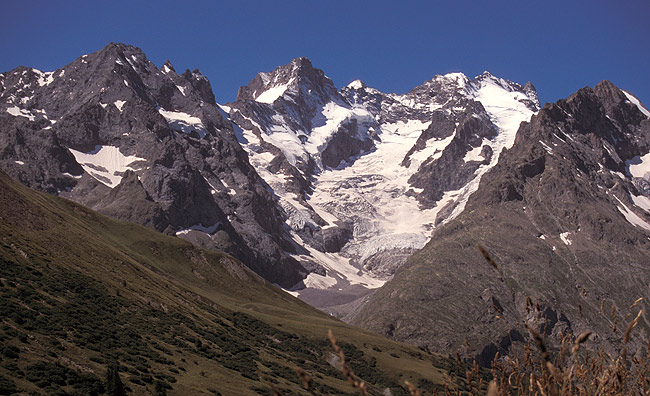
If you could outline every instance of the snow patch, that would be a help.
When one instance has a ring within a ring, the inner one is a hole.
[[[42,86],[46,86],[48,85],[54,81],[53,72],[41,72],[40,70],[34,69],[32,70],[39,76],[37,82],[42,88]]]
[[[549,154],[553,154],[553,149],[544,142],[541,140],[539,140],[539,144],[540,142],[544,148],[547,152]]]
[[[16,164],[20,165],[24,165],[25,163],[23,161],[17,160],[13,162],[17,163]]]
[[[339,282],[334,277],[330,276],[323,276],[315,273],[311,273],[302,281],[305,287],[316,289],[321,289],[321,290],[330,288],[334,286]]]
[[[451,82],[456,84],[459,88],[464,88],[469,81],[469,80],[463,73],[457,72],[453,72],[444,75],[443,78]]]
[[[646,117],[650,118],[650,111],[642,105],[640,101],[633,95],[630,93],[626,91],[622,90],[622,91],[631,103],[635,105]]]
[[[337,131],[343,122],[355,118],[361,131],[363,122],[373,122],[374,118],[364,108],[349,108],[331,100],[322,108],[321,115],[317,115],[312,121],[312,125],[319,125],[311,129],[308,141],[304,145],[306,150],[311,154],[320,154],[326,147],[328,142]]]
[[[168,111],[158,107],[159,112],[166,120],[171,129],[190,134],[194,130],[201,138],[204,138],[207,132],[200,118],[192,116],[183,112]]]
[[[477,161],[480,162],[486,159],[481,155],[482,150],[484,145],[489,145],[490,141],[489,140],[484,138],[482,143],[476,147],[475,146],[472,150],[468,151],[463,159],[464,163],[465,162]]]
[[[218,222],[213,225],[208,227],[206,227],[200,224],[191,226],[187,228],[180,230],[176,232],[176,235],[185,235],[192,231],[199,231],[209,235],[213,234],[221,225],[221,222]]]
[[[630,197],[634,203],[634,205],[640,208],[649,213],[650,213],[650,200],[648,197],[644,196],[637,196],[630,194]]]
[[[620,204],[622,206],[617,206],[617,208],[624,216],[628,222],[638,227],[640,227],[650,232],[650,225],[643,219],[635,213],[628,208],[618,197],[614,197]]]
[[[32,113],[26,110],[20,108],[16,106],[12,106],[12,107],[7,108],[6,112],[15,117],[19,116],[22,117],[28,118],[30,121],[34,121],[35,117]]]
[[[289,82],[290,83],[280,85],[270,88],[258,95],[255,99],[256,102],[271,104],[284,94],[288,87],[293,81],[293,77]]]
[[[114,103],[114,104],[119,111],[122,112],[123,107],[126,102],[122,100],[116,100]]]
[[[102,183],[111,188],[113,188],[119,184],[122,179],[122,174],[128,170],[139,170],[139,167],[134,167],[134,163],[141,161],[146,161],[146,159],[135,156],[126,156],[121,153],[118,147],[97,145],[94,150],[88,153],[84,153],[73,149],[68,149],[86,172]]]
[[[177,85],[176,84],[177,89],[181,92],[183,96],[187,96],[185,90],[185,88],[181,86]]]
[[[353,81],[347,85],[348,88],[355,89],[360,89],[364,88],[365,84],[360,80],[355,80]]]
[[[339,280],[344,280],[348,282],[352,285],[361,285],[369,289],[375,289],[384,285],[385,281],[377,279],[367,274],[362,273],[359,269],[350,263],[350,259],[344,257],[337,253],[324,253],[305,245],[305,247],[309,252],[311,256],[294,255],[293,257],[301,261],[312,260],[314,259],[326,269],[326,276],[322,276],[315,274],[310,274],[307,279],[301,281],[308,287],[326,289],[338,284]]]
[[[481,80],[480,86],[474,95],[476,100],[482,104],[493,122],[500,130],[499,136],[503,138],[503,147],[510,148],[514,143],[515,136],[521,122],[528,121],[535,112],[529,109],[523,102],[531,100],[522,92],[513,92],[508,90],[503,87],[506,83],[504,80],[491,78]]]
[[[570,233],[569,232],[565,232],[560,234],[560,237],[564,244],[567,245],[567,246],[572,244],[572,242],[569,238]]]
[[[650,153],[649,153],[641,157],[637,156],[630,160],[626,161],[626,164],[628,168],[628,173],[635,177],[650,180]]]
[[[409,158],[416,161],[416,163],[412,163],[410,167],[413,168],[418,169],[420,164],[426,161],[431,161],[436,160],[441,157],[444,150],[452,141],[456,134],[456,128],[452,134],[452,135],[442,139],[429,139],[426,143],[426,145],[424,149],[415,152],[411,154]]]

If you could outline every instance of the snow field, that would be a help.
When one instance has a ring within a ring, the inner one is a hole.
[[[204,138],[207,132],[200,118],[192,116],[184,112],[168,111],[162,108],[158,108],[158,111],[166,120],[171,129],[190,134],[193,130],[199,134],[200,138]]]
[[[94,150],[88,153],[84,153],[73,149],[68,149],[86,172],[102,183],[111,188],[113,188],[121,182],[122,174],[127,170],[139,170],[133,164],[140,161],[146,161],[145,159],[135,156],[125,156],[120,152],[118,147],[110,146],[96,146]]]

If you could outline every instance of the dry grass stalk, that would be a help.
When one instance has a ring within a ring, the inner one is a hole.
[[[631,305],[629,309],[631,310],[635,308],[638,304],[644,300],[644,298],[642,297],[640,298],[639,298]]]
[[[359,389],[362,395],[367,396],[368,392],[365,383],[358,378],[349,367],[345,359],[345,355],[342,349],[338,344],[331,330],[331,328],[328,332],[328,336],[333,347],[335,351],[339,356],[341,364],[341,369],[343,373],[346,377],[350,385],[355,388]]]
[[[587,331],[582,333],[573,341],[568,337],[564,337],[560,352],[552,358],[540,334],[535,330],[528,328],[532,338],[539,349],[538,363],[529,356],[525,358],[522,365],[514,364],[512,359],[504,359],[500,362],[494,360],[492,368],[492,375],[498,386],[497,395],[528,396],[633,396],[650,396],[650,342],[647,352],[642,355],[637,352],[635,357],[628,359],[626,345],[617,357],[602,351],[595,354],[589,351],[581,352],[581,346],[588,341],[593,332]],[[640,319],[642,314],[638,313],[628,325],[627,336],[623,341],[629,341],[630,334]],[[570,348],[571,354],[567,354]]]
[[[407,387],[409,390],[410,395],[415,396],[422,396],[422,394],[413,384],[408,381],[405,381],[405,383]]]
[[[579,351],[580,347],[581,344],[587,341],[589,337],[592,333],[591,331],[585,331],[578,336],[573,347],[572,348],[572,354],[574,355]]]
[[[529,331],[542,355],[543,360],[545,364],[549,362],[550,362],[548,351],[545,345],[541,336],[537,331],[525,324],[526,329]]]
[[[629,337],[631,332],[634,327],[636,327],[641,316],[642,312],[642,310],[640,310],[634,320],[631,321],[628,325],[624,334],[624,344],[627,344],[629,341]]]
[[[271,388],[272,391],[274,396],[282,396],[281,392],[276,388],[274,384],[269,381],[267,381],[267,385]]]
[[[488,396],[497,396],[498,394],[498,389],[497,384],[495,380],[491,380],[488,386],[487,395]]]
[[[479,250],[487,262],[491,265],[497,270],[499,269],[496,263],[492,258],[484,247],[479,244],[477,246]]]
[[[315,395],[314,389],[311,385],[311,377],[301,368],[296,366],[295,370],[298,375],[300,379],[304,389],[310,393],[311,395]]]

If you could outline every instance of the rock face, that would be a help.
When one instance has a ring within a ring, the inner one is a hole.
[[[421,345],[443,352],[461,351],[487,365],[495,355],[520,350],[527,333],[522,324],[535,328],[554,346],[564,336],[590,330],[594,332],[591,345],[611,350],[621,342],[630,314],[648,310],[647,300],[642,301],[629,312],[629,308],[639,296],[647,298],[650,284],[650,195],[647,188],[650,175],[650,114],[632,95],[605,81],[593,88],[584,88],[568,98],[546,106],[519,129],[513,146],[502,153],[497,164],[487,173],[459,216],[434,230],[431,241],[403,265],[395,276],[373,295],[355,319],[355,323],[399,340]],[[647,339],[650,326],[645,318],[639,324],[628,347],[632,351],[642,347],[642,339]],[[497,269],[487,264],[476,245],[483,245],[497,263]],[[619,323],[614,333],[612,329],[615,320]]]
[[[306,276],[306,270],[287,254],[295,251],[294,245],[288,241],[280,209],[263,181],[249,164],[247,155],[238,143],[230,122],[224,119],[216,105],[209,81],[197,70],[178,75],[168,61],[159,69],[149,61],[140,49],[121,44],[110,44],[102,50],[82,57],[58,70],[47,74],[24,66],[0,75],[0,166],[16,179],[29,186],[66,197],[118,218],[143,224],[162,231],[187,237],[195,230],[207,231],[206,245],[235,255],[268,280],[288,287]]]
[[[502,149],[512,145],[517,127],[539,109],[538,99],[531,83],[523,87],[485,73],[472,80],[459,73],[437,76],[403,95],[381,93],[357,80],[337,91],[331,80],[304,58],[299,58],[268,73],[261,73],[240,90],[236,101],[221,107],[233,123],[239,141],[248,153],[251,163],[277,196],[296,243],[307,249],[295,258],[302,262],[312,262],[321,268],[320,273],[313,273],[293,289],[297,295],[314,305],[341,316],[347,315],[357,301],[389,279],[408,256],[425,245],[434,226],[458,215],[483,174],[495,164]]]

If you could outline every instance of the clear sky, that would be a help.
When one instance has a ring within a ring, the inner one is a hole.
[[[565,97],[580,88],[607,79],[635,94],[650,108],[650,1],[646,0],[446,1],[362,1],[358,0],[190,1],[43,1],[3,1],[0,28],[0,71],[7,71],[19,65],[35,67],[44,71],[55,70],[83,54],[99,50],[111,41],[139,46],[158,67],[168,58],[179,72],[198,67],[210,80],[219,103],[234,100],[239,85],[246,85],[259,71],[268,71],[299,56],[307,56],[340,87],[357,78],[385,92],[403,93],[437,74],[458,71],[472,77],[486,70],[497,76],[522,83],[530,81],[537,87],[542,103]]]

